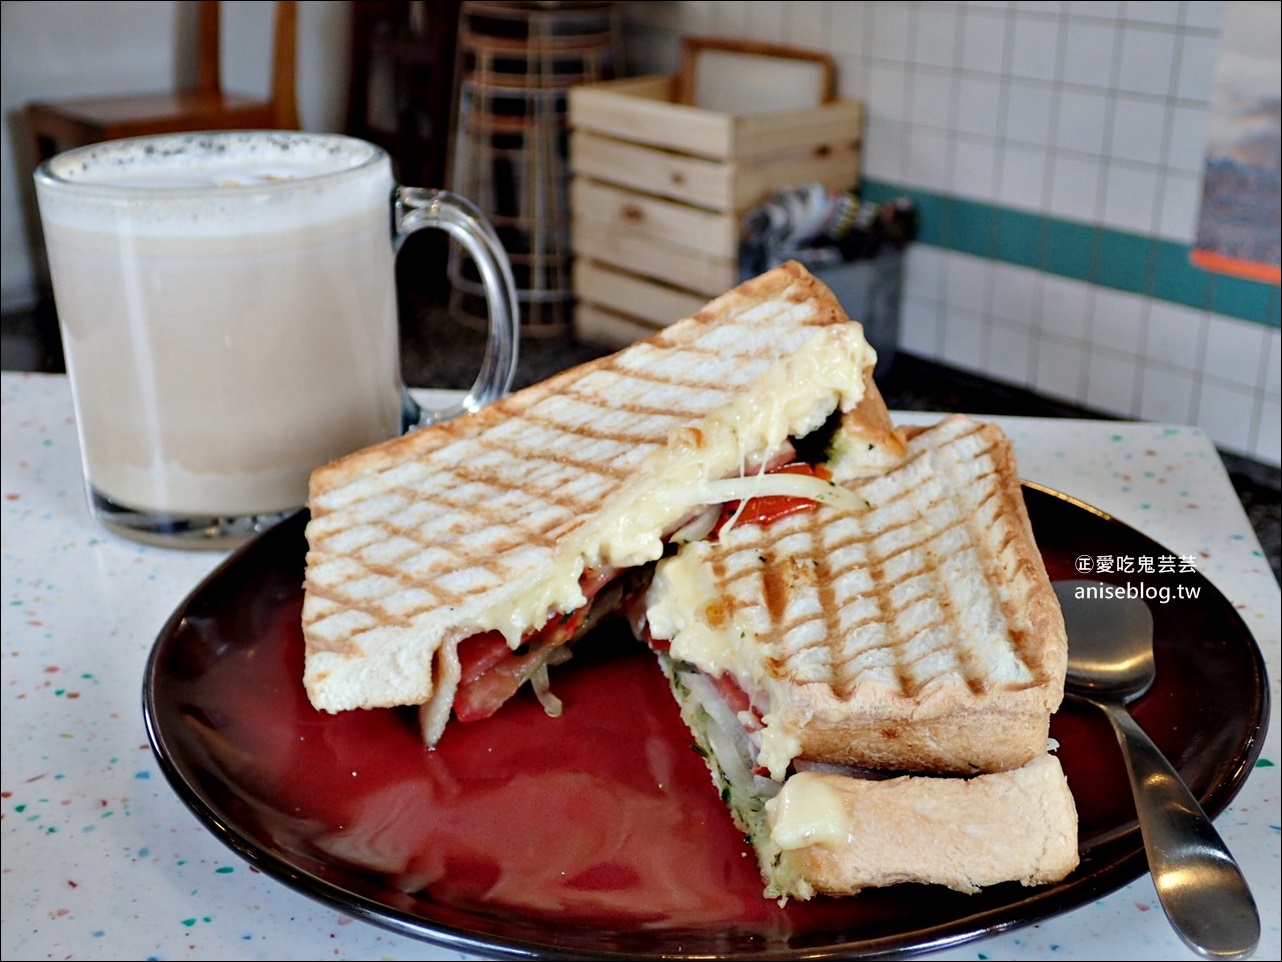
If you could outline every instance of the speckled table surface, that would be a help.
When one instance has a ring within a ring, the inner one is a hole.
[[[438,959],[467,957],[357,921],[257,873],[200,826],[167,784],[148,746],[140,709],[140,684],[147,653],[170,612],[224,556],[141,546],[107,534],[92,523],[84,505],[69,390],[63,376],[5,373],[0,380],[3,420],[2,503],[3,655],[3,925],[0,949],[4,958],[121,959]],[[1249,876],[1264,922],[1259,959],[1279,959],[1280,874],[1279,869],[1279,590],[1217,454],[1202,432],[1189,428],[1122,422],[997,418],[1013,440],[1024,477],[1073,494],[1137,528],[1181,556],[1195,557],[1199,570],[1237,606],[1263,652],[1270,676],[1272,720],[1259,762],[1217,826]],[[941,959],[1192,959],[1166,924],[1147,875],[1119,890],[1062,916],[931,955]],[[900,419],[928,421],[932,415],[913,412]]]

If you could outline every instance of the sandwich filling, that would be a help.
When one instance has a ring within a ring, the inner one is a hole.
[[[805,437],[822,426],[834,411],[852,409],[864,395],[865,369],[875,362],[875,355],[855,326],[822,328],[781,363],[768,369],[752,386],[692,426],[680,428],[567,539],[558,543],[552,566],[519,593],[492,604],[481,618],[516,647],[529,624],[539,624],[548,614],[575,610],[586,601],[578,586],[584,570],[603,565],[621,569],[653,562],[661,556],[665,537],[700,507],[743,497],[790,494],[837,502],[845,496],[839,489],[818,480],[772,475],[750,476],[749,466],[767,463],[788,445],[790,437]]]
[[[737,474],[723,479],[695,481],[662,494],[668,505],[691,505],[678,522],[669,522],[661,539],[667,555],[673,546],[718,537],[739,525],[764,525],[788,516],[815,511],[821,504],[844,510],[864,510],[868,502],[849,487],[837,484],[838,476],[848,481],[881,472],[900,462],[906,450],[902,436],[893,427],[866,366],[859,402],[848,408],[841,401],[820,427],[777,445],[768,459],[748,460],[741,450]],[[579,577],[585,603],[571,613],[552,616],[542,629],[527,631],[515,649],[498,630],[465,640],[460,647],[461,676],[453,707],[455,716],[464,722],[489,716],[528,679],[549,715],[559,715],[561,703],[550,691],[547,668],[569,659],[571,646],[593,625],[622,608],[637,609],[653,578],[654,562],[635,567],[595,566]],[[763,406],[745,403],[735,417],[745,416]],[[478,660],[472,652],[481,648],[489,654]]]
[[[562,703],[551,691],[548,669],[571,658],[571,648],[589,629],[619,610],[635,606],[650,586],[653,564],[630,568],[600,567],[589,569],[579,580],[585,603],[572,612],[551,617],[543,627],[527,633],[515,649],[497,629],[468,638],[458,646],[459,680],[452,707],[456,719],[465,723],[489,717],[528,681],[548,715],[559,716]],[[778,458],[786,463],[764,466],[755,474],[697,484],[687,496],[698,505],[664,540],[670,546],[717,535],[737,524],[766,524],[778,518],[816,509],[821,504],[860,508],[866,503],[849,489],[833,484],[831,471],[824,466],[789,460],[797,451],[790,442]]]
[[[876,356],[855,325],[822,327],[794,353],[766,371],[757,382],[693,426],[679,429],[579,529],[559,540],[546,568],[514,593],[504,592],[479,615],[477,631],[441,646],[433,690],[419,713],[425,740],[432,745],[444,729],[464,685],[462,660],[476,635],[501,636],[516,657],[490,667],[533,682],[546,707],[556,713],[560,704],[547,694],[546,667],[566,657],[565,646],[573,632],[554,645],[539,643],[526,626],[555,624],[562,618],[586,624],[592,600],[587,589],[599,591],[604,584],[595,574],[608,571],[612,576],[659,560],[669,539],[711,508],[719,511],[724,503],[771,499],[859,508],[863,500],[831,479],[833,474],[767,470],[773,464],[792,457],[794,438],[805,438],[823,427],[835,413],[854,409],[863,397],[867,375]],[[850,451],[856,447],[844,440],[833,440],[833,451]],[[495,696],[484,703],[492,710],[502,703]],[[482,717],[464,705],[464,716]],[[837,471],[857,470],[839,463]]]
[[[689,664],[675,661],[665,653],[659,652],[657,657],[672,690],[683,720],[691,732],[695,747],[707,765],[714,784],[736,825],[756,852],[766,886],[765,894],[769,897],[782,896],[787,890],[786,881],[776,876],[779,847],[773,842],[766,816],[766,804],[779,793],[782,784],[761,773],[754,761],[756,751],[744,726],[741,713],[735,711],[718,690],[712,679]]]

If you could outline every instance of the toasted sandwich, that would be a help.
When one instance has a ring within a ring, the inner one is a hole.
[[[1059,762],[1048,753],[1050,717],[1062,699],[1068,645],[1061,613],[1033,539],[1011,447],[998,427],[955,415],[928,429],[907,431],[907,454],[896,467],[848,486],[865,506],[828,505],[761,524],[738,522],[659,561],[635,627],[657,652],[694,738],[736,819],[756,850],[769,895],[805,897],[906,880],[942,883],[963,890],[1008,879],[1032,883],[1060,878],[1076,864],[1076,814]],[[938,856],[922,860],[919,847],[879,841],[930,828]],[[1007,823],[1024,838],[983,852],[966,840],[998,835]]]
[[[870,377],[876,354],[827,288],[797,264],[787,264],[737,287],[693,315],[607,358],[576,367],[471,414],[362,450],[316,470],[311,478],[303,613],[305,688],[314,707],[332,712],[361,708],[419,706],[424,740],[435,745],[450,718],[486,717],[528,680],[551,714],[560,710],[546,673],[607,604],[616,604],[631,575],[659,559],[670,541],[697,536],[722,503],[763,496],[858,506],[858,497],[837,483],[883,469],[904,451]],[[824,468],[775,471],[807,447]]]

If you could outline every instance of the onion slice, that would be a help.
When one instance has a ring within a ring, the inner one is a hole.
[[[677,496],[691,504],[717,505],[733,501],[743,501],[758,497],[779,496],[803,498],[846,510],[862,510],[870,506],[866,500],[852,491],[838,484],[812,475],[777,472],[700,482],[678,489]]]

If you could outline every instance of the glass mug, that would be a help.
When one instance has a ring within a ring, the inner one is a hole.
[[[107,142],[62,153],[39,166],[34,178],[75,412],[91,513],[107,529],[141,541],[165,545],[229,547],[305,504],[310,471],[329,460],[418,426],[476,409],[508,392],[515,370],[519,336],[519,309],[510,264],[494,230],[474,204],[449,192],[395,185],[387,153],[373,144],[340,135],[265,131],[165,135]],[[484,285],[491,318],[487,346],[477,381],[457,406],[420,412],[401,381],[394,257],[409,234],[424,228],[443,229],[473,257]]]

